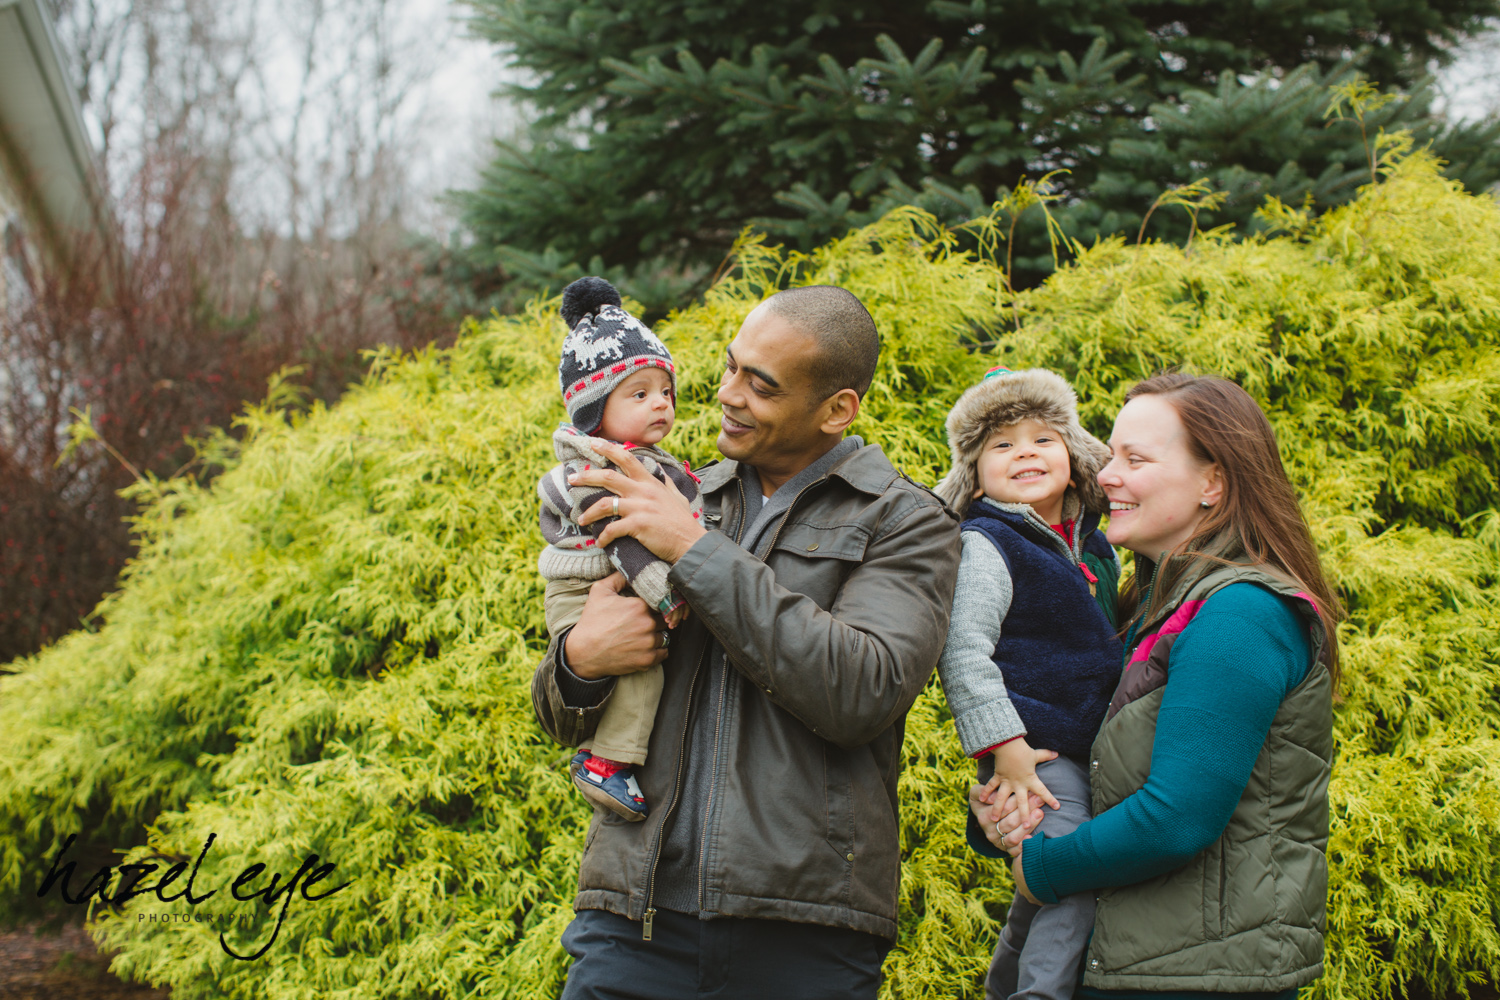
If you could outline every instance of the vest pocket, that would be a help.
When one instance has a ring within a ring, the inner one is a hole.
[[[1203,879],[1203,898],[1202,907],[1204,940],[1209,941],[1221,940],[1224,935],[1227,872],[1225,843],[1222,837],[1205,851],[1202,857]]]

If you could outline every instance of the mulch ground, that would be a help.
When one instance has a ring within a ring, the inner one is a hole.
[[[101,955],[81,925],[69,924],[59,931],[41,932],[29,929],[0,934],[0,996],[8,1000],[167,1000],[170,992],[122,982],[108,972],[109,959]]]
[[[169,1000],[169,991],[123,982],[108,972],[109,959],[100,955],[93,942],[80,925],[72,924],[57,932],[37,932],[30,929],[0,934],[0,998],[7,1000]],[[1470,990],[1470,1000],[1500,1000],[1500,992],[1491,986],[1477,986]],[[1408,1000],[1429,1000],[1414,994]]]

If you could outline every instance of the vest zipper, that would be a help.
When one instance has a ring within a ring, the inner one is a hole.
[[[682,782],[685,772],[686,750],[691,721],[692,701],[697,679],[708,654],[709,646],[705,646],[690,681],[687,699],[687,710],[685,714],[679,748],[679,761],[672,800],[668,805],[653,841],[645,904],[642,939],[646,941],[652,940],[656,910],[653,905],[655,881],[659,863],[662,840],[668,823],[680,799]],[[746,503],[743,481],[738,481],[741,505],[735,540],[738,544],[744,528]],[[700,902],[701,906],[702,855],[700,851]]]
[[[1138,613],[1135,621],[1128,631],[1124,645],[1124,657],[1128,659],[1133,650],[1135,637],[1149,609],[1160,564],[1154,566],[1141,600],[1138,604]]]

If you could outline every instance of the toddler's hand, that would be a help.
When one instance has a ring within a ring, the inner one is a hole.
[[[676,608],[664,614],[663,618],[668,629],[674,629],[687,618],[690,610],[689,606],[685,602]]]
[[[1008,793],[1019,795],[1026,792],[1034,794],[1055,810],[1061,805],[1036,775],[1035,769],[1037,764],[1055,759],[1059,755],[1054,751],[1033,749],[1024,738],[1017,738],[1004,743],[994,751],[995,765],[995,776],[992,782],[998,786],[1008,786]],[[1006,801],[1007,793],[1003,791],[996,799],[996,804],[1002,814],[1009,811]]]

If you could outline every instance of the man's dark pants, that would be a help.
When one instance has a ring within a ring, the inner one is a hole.
[[[724,918],[709,920],[662,909],[655,915],[652,941],[642,941],[642,924],[600,909],[579,911],[562,936],[563,946],[573,958],[561,1000],[693,1000],[710,997],[721,1000],[875,1000],[881,980],[880,970],[891,943],[877,936],[848,929],[771,920]]]

